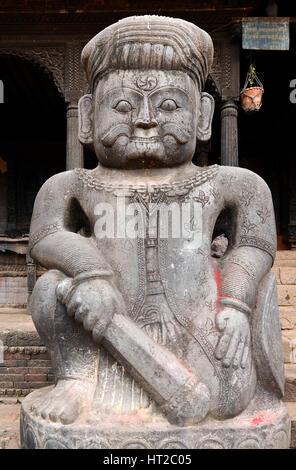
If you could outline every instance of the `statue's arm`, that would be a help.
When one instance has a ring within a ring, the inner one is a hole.
[[[224,305],[232,305],[251,314],[254,306],[259,285],[262,279],[269,271],[272,266],[276,250],[276,230],[271,192],[265,182],[257,175],[247,170],[240,169],[237,179],[232,185],[232,189],[226,201],[232,212],[232,232],[229,242],[229,247],[225,257],[221,262],[220,303]]]
[[[97,247],[91,239],[83,236],[77,233],[83,224],[83,211],[75,210],[78,206],[76,190],[75,172],[65,172],[52,177],[43,185],[38,194],[35,201],[32,218],[30,232],[29,250],[32,258],[45,267],[49,269],[58,269],[70,277],[74,277],[89,272],[101,272],[103,276],[111,276],[112,272],[110,267]]]
[[[259,285],[261,281],[271,268],[276,251],[276,230],[271,192],[265,182],[257,175],[247,170],[232,168],[225,168],[226,177],[230,177],[224,204],[230,215],[229,223],[231,227],[228,250],[220,262],[220,279],[219,300],[220,310],[216,318],[216,325],[221,334],[216,350],[216,357],[222,360],[224,366],[246,367],[249,360],[250,338],[250,317],[254,308]]]

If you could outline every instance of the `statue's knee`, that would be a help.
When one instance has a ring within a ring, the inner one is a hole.
[[[212,416],[217,419],[229,419],[239,414],[247,408],[255,393],[257,381],[256,372],[254,366],[251,361],[247,369],[236,370],[236,374],[233,374],[230,368],[228,378],[225,370],[225,378],[224,387],[220,389],[220,392],[215,405],[212,410]]]
[[[30,299],[29,306],[29,310],[32,316],[32,318],[37,329],[40,334],[50,334],[50,330],[54,321],[54,317],[57,304],[56,289],[57,283],[64,279],[66,276],[61,272],[57,270],[50,270],[43,275],[37,280]]]

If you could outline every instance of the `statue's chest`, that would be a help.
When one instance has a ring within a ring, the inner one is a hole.
[[[157,185],[152,183],[140,184],[138,177],[136,185],[97,179],[89,171],[82,169],[76,169],[77,177],[77,182],[79,186],[79,198],[90,221],[95,236],[99,238],[135,238],[139,237],[146,238],[151,233],[155,234],[156,229],[160,238],[181,238],[188,239],[192,231],[201,232],[200,223],[205,219],[211,218],[221,200],[220,194],[215,184],[215,177],[219,169],[218,165],[206,168],[199,168],[190,178]]]
[[[142,185],[138,183],[136,187],[99,181],[91,176],[84,170],[77,170],[80,183],[82,183],[85,212],[90,219],[93,239],[112,267],[120,284],[131,299],[136,296],[136,291],[145,290],[145,295],[151,293],[160,294],[167,288],[173,289],[175,297],[191,299],[192,292],[205,284],[205,280],[209,279],[211,239],[215,221],[221,209],[221,197],[215,181],[219,166],[215,166],[198,170],[190,179],[159,185]]]
[[[190,298],[190,291],[195,290],[205,283],[209,276],[211,237],[215,220],[218,213],[218,196],[213,185],[205,183],[191,187],[163,188],[151,191],[146,188],[135,190],[119,189],[112,193],[101,192],[93,207],[94,216],[93,221],[93,233],[97,244],[113,268],[121,284],[133,297],[134,291],[145,291],[145,295],[156,295],[164,293],[171,286],[176,296]]]
[[[180,325],[186,327],[186,321],[194,316],[198,305],[202,307],[201,311],[207,316],[205,304],[215,303],[216,289],[211,262],[210,250],[213,226],[219,212],[220,196],[214,184],[214,177],[208,177],[175,185],[156,187],[146,187],[129,188],[94,187],[95,182],[90,182],[92,189],[88,196],[88,212],[91,216],[93,239],[113,270],[117,284],[125,299],[129,316],[142,327],[148,329],[156,340],[166,337],[174,344],[174,335],[183,334]]]
[[[92,193],[88,199],[89,203],[87,212],[90,219],[93,233],[97,240],[108,239],[134,240],[140,238],[147,241],[149,247],[149,240],[159,239],[168,240],[173,244],[182,245],[190,249],[195,249],[201,247],[203,235],[212,230],[213,221],[218,215],[221,198],[219,192],[213,184],[205,183],[199,186],[170,188],[153,188],[146,187],[134,189],[118,189],[111,192],[103,191]]]

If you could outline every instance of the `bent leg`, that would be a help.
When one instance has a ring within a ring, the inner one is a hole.
[[[89,408],[91,404],[96,384],[97,370],[97,347],[93,342],[90,334],[83,329],[81,325],[76,324],[74,320],[68,316],[65,307],[57,300],[55,291],[58,283],[66,277],[62,272],[55,270],[51,270],[38,279],[33,291],[30,301],[30,309],[35,326],[41,338],[44,342],[50,354],[56,379],[56,387],[46,395],[42,402],[36,402],[33,407],[36,414],[42,416],[45,420],[48,416],[52,421],[60,421],[67,425],[76,420],[80,413]]]

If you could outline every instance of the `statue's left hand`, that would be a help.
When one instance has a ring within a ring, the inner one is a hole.
[[[222,360],[222,364],[227,368],[231,365],[235,368],[241,367],[245,369],[249,353],[250,345],[250,337],[251,339],[249,322],[246,314],[234,309],[228,307],[219,312],[216,317],[216,327],[222,334],[219,339],[215,353],[217,359]]]

